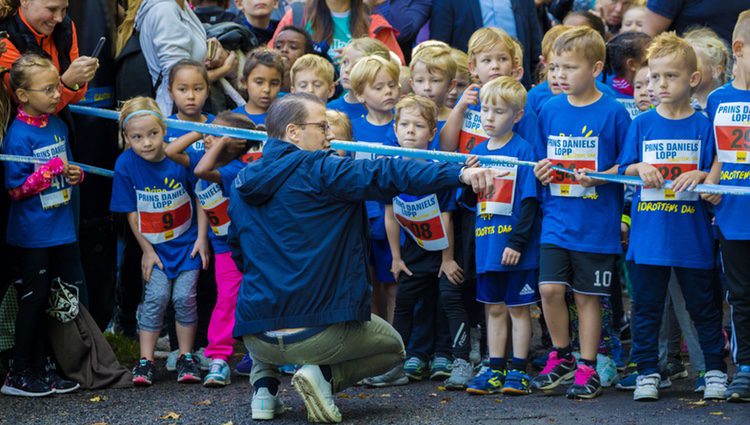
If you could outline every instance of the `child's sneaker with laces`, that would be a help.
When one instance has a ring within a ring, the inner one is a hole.
[[[213,359],[209,365],[209,373],[204,377],[203,386],[208,387],[222,387],[231,384],[230,370],[229,366],[225,360],[221,359]]]
[[[571,399],[575,399],[579,398],[584,399],[591,399],[596,397],[601,393],[602,389],[599,377],[595,369],[584,364],[578,364],[575,374],[574,382],[572,386],[567,389],[566,396]]]
[[[280,398],[278,393],[275,395],[271,394],[268,388],[264,387],[261,387],[254,390],[251,405],[252,420],[271,420],[284,412],[284,406]]]
[[[451,376],[451,368],[452,364],[450,359],[444,356],[435,356],[431,363],[430,368],[430,380],[443,380]]]
[[[50,386],[56,394],[64,394],[72,392],[76,390],[80,387],[79,383],[74,381],[62,378],[57,372],[54,362],[49,358],[47,358],[45,366],[40,378],[43,382]]]
[[[633,395],[633,400],[637,401],[654,400],[658,400],[661,377],[659,373],[653,373],[646,375],[638,375],[636,379],[636,384]]]
[[[246,353],[242,359],[235,365],[235,370],[238,375],[245,376],[250,376],[252,369],[253,362],[251,357],[249,353]]]
[[[501,393],[509,395],[526,395],[531,393],[531,379],[524,371],[513,369],[508,371],[505,377],[505,381]]]
[[[468,384],[466,390],[467,393],[475,395],[487,395],[501,392],[505,382],[506,374],[506,370],[497,370],[486,367],[481,370]]]
[[[457,357],[454,361],[451,367],[451,375],[444,383],[445,388],[449,390],[464,390],[472,379],[473,377],[473,367],[469,361]]]
[[[705,389],[705,371],[700,371],[696,379],[694,388],[694,392],[697,393],[702,393]]]
[[[178,358],[176,366],[177,368],[177,383],[201,383],[200,368],[191,353],[185,353]]]
[[[152,385],[155,368],[154,362],[145,358],[141,358],[132,369],[132,374],[133,376],[132,381],[135,386],[148,386]]]
[[[734,402],[750,402],[750,365],[740,365],[731,383],[727,388],[725,395],[727,401]]]
[[[404,364],[404,371],[407,377],[411,380],[420,381],[429,375],[429,371],[426,362],[422,360],[415,356],[413,356],[406,360]]]
[[[374,387],[379,388],[393,386],[400,386],[409,384],[409,379],[404,372],[403,364],[399,364],[382,375],[366,378],[362,380],[363,384],[369,387]]]
[[[576,374],[576,362],[572,356],[567,359],[558,357],[557,351],[552,350],[549,354],[546,364],[541,373],[532,380],[532,387],[536,389],[545,390],[550,390],[555,388],[560,385],[563,381],[568,380]]]
[[[2,394],[14,396],[33,397],[42,397],[54,394],[56,391],[29,369],[21,371],[10,371],[6,376],[4,384],[0,390]]]

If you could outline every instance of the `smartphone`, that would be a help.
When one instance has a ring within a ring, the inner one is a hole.
[[[106,42],[106,37],[102,36],[98,41],[90,57],[94,57],[94,58],[98,57],[102,50],[104,46],[105,40]]]

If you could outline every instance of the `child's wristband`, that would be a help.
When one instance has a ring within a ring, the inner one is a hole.
[[[621,219],[621,223],[626,224],[629,228],[632,227],[631,224],[631,217],[627,215],[623,214],[622,213]]]

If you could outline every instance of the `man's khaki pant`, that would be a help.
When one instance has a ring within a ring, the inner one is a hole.
[[[286,345],[282,341],[271,343],[261,340],[253,335],[245,335],[242,340],[253,358],[251,378],[252,384],[261,378],[268,377],[279,378],[278,365],[295,364],[327,365],[331,367],[333,379],[332,386],[333,392],[339,392],[364,378],[383,374],[405,359],[405,350],[400,335],[391,325],[376,315],[372,315],[370,322],[348,322],[331,325],[322,332],[304,340]]]

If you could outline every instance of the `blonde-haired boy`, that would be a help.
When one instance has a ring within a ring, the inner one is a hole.
[[[451,48],[450,53],[456,64],[456,85],[449,93],[446,99],[446,106],[452,108],[455,106],[458,99],[464,92],[471,82],[471,75],[468,68],[468,55],[459,49]]]
[[[654,336],[659,332],[667,291],[672,272],[676,275],[698,335],[706,366],[704,399],[723,399],[727,381],[726,368],[722,355],[721,315],[714,303],[712,284],[714,261],[713,239],[708,210],[697,194],[684,191],[703,182],[711,165],[711,121],[691,107],[691,93],[700,80],[695,52],[688,42],[669,31],[654,38],[647,51],[650,81],[661,100],[657,108],[637,116],[631,125],[619,162],[619,172],[632,176],[638,176],[647,184],[647,188],[640,188],[634,193],[630,242],[626,258],[633,285],[633,337],[631,361],[637,364],[638,375],[633,396],[634,400],[658,400],[661,380],[658,358],[659,348]],[[669,189],[664,188],[665,179],[674,181]],[[670,206],[663,210],[654,206]],[[667,212],[673,208],[678,214]]]
[[[713,123],[717,154],[710,174],[705,182],[724,185],[750,186],[750,180],[744,177],[750,173],[750,166],[747,161],[750,156],[750,125],[745,111],[750,109],[750,27],[750,9],[739,14],[733,33],[731,49],[735,59],[734,78],[731,83],[718,88],[709,95],[706,110]],[[750,207],[750,199],[744,196],[705,196],[704,198],[715,204],[716,222],[720,231],[720,243],[729,291],[728,301],[732,308],[733,338],[732,356],[738,370],[724,394],[728,401],[750,401],[750,315],[750,270],[748,266],[747,253],[750,248],[750,231],[747,225],[746,214]],[[742,141],[737,138],[738,134],[742,136]]]
[[[410,65],[411,78],[410,84],[414,93],[427,98],[436,103],[439,109],[438,118],[443,124],[450,114],[451,109],[445,105],[447,96],[456,83],[455,79],[457,67],[449,48],[436,46],[422,48],[412,58]],[[437,128],[440,132],[442,124]]]
[[[311,54],[305,54],[296,60],[290,70],[291,92],[296,93],[304,92],[312,94],[318,97],[325,102],[332,96],[335,90],[334,79],[334,69],[332,64],[327,60],[319,55]]]
[[[529,394],[531,378],[526,374],[528,350],[531,336],[530,305],[539,301],[537,282],[539,243],[539,220],[536,182],[532,170],[527,167],[504,167],[510,174],[496,182],[496,191],[477,196],[477,215],[475,227],[477,280],[477,300],[485,305],[490,368],[476,375],[466,390],[472,394],[489,394],[498,392],[520,395]],[[506,76],[495,79],[483,86],[480,93],[482,126],[490,139],[472,150],[471,155],[498,155],[533,161],[535,157],[533,149],[525,140],[513,132],[514,125],[523,117],[526,100],[526,91],[520,82],[511,77]],[[513,349],[512,360],[506,361],[506,348],[508,340],[508,316],[512,322],[513,334]],[[486,229],[508,229],[503,232]]]
[[[605,42],[598,33],[587,27],[575,27],[562,33],[553,44],[552,70],[564,94],[550,98],[540,110],[539,125],[544,143],[540,152],[545,158],[534,169],[535,174],[545,187],[544,210],[550,212],[542,217],[539,288],[553,346],[545,367],[532,383],[536,389],[551,390],[575,375],[574,383],[567,391],[568,398],[594,398],[600,394],[602,386],[595,368],[601,331],[601,317],[599,296],[610,296],[612,278],[616,272],[616,258],[620,251],[620,223],[623,198],[622,185],[597,183],[586,175],[587,171],[617,173],[617,161],[630,121],[628,112],[617,100],[597,90],[596,79],[602,71],[605,54]],[[581,359],[577,366],[570,345],[569,319],[565,296],[567,287],[572,288],[579,317]],[[553,164],[576,170],[575,177],[550,170]]]

